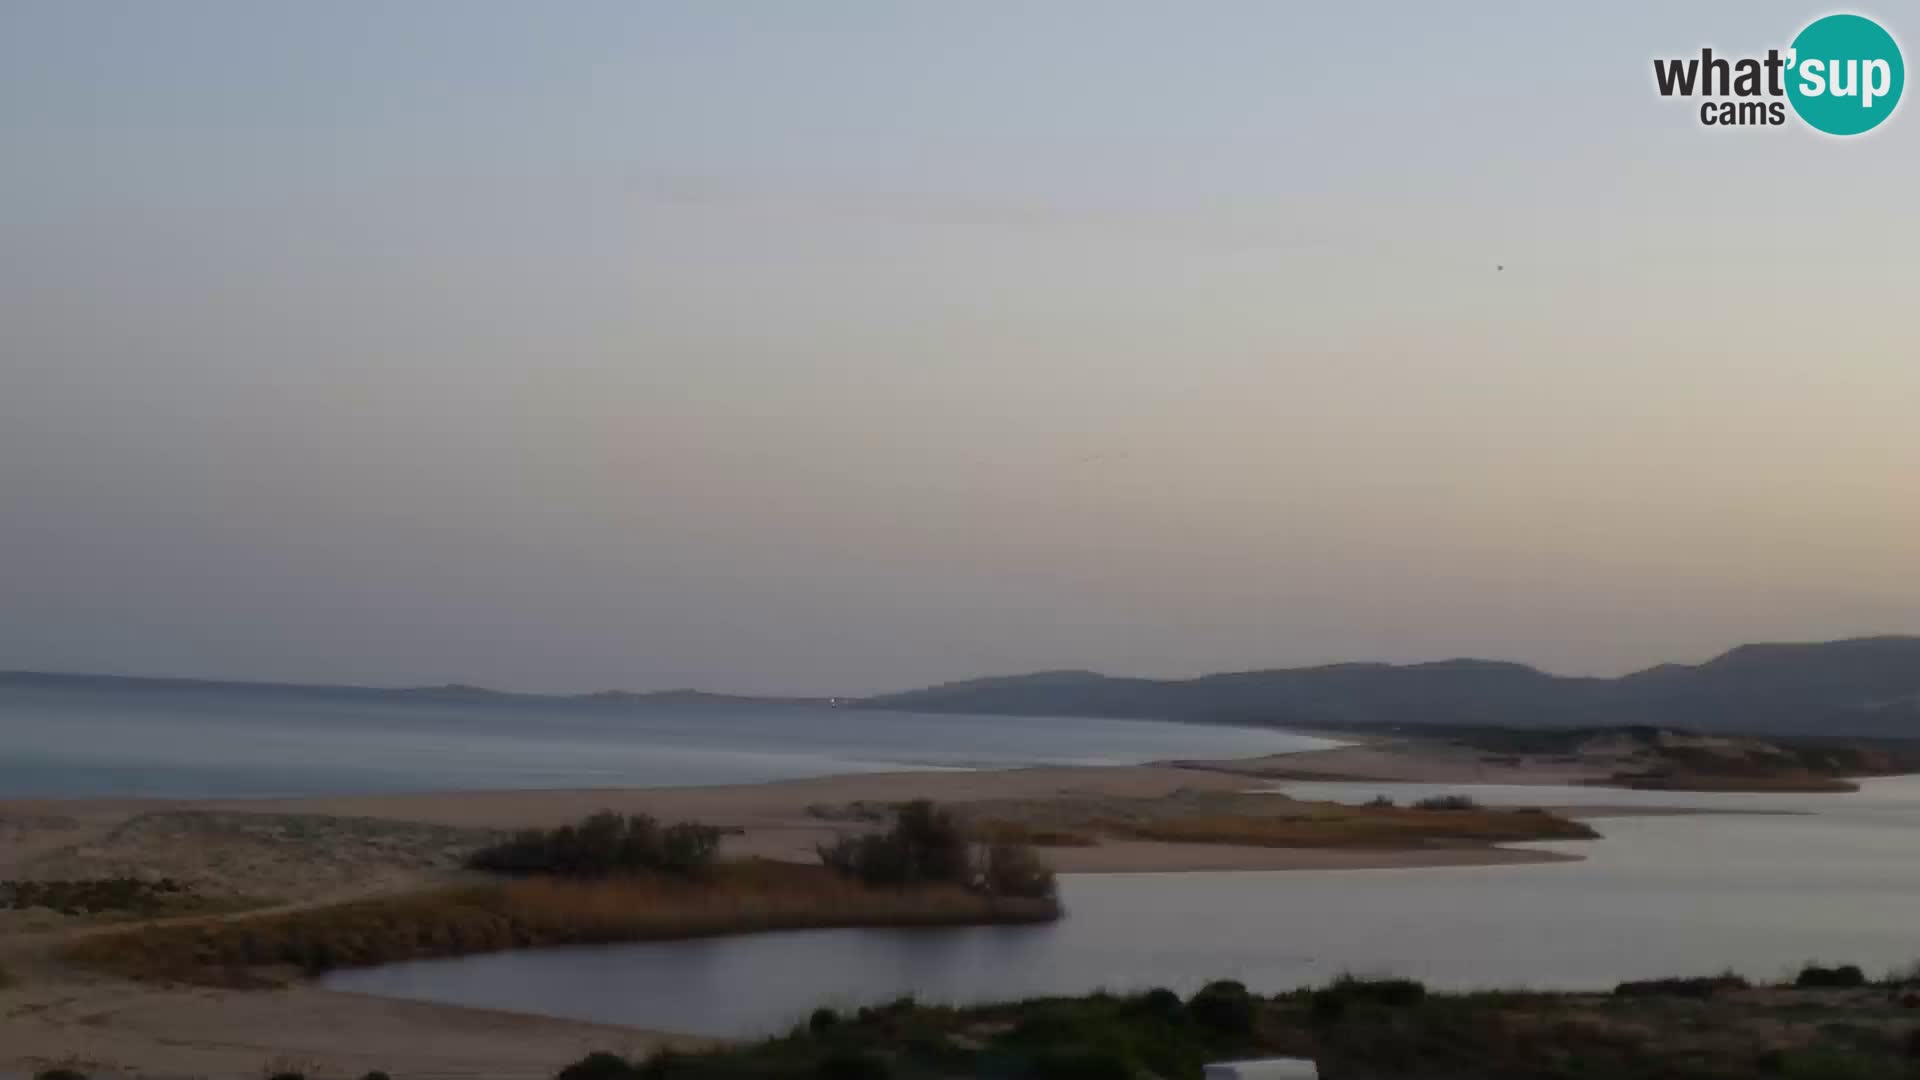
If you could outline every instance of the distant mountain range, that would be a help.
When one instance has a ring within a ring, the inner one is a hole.
[[[393,689],[0,671],[0,689],[157,694],[254,694],[488,707],[531,703],[601,709],[713,705],[792,705],[1007,715],[1074,715],[1321,728],[1447,726],[1538,728],[1640,725],[1751,735],[1833,735],[1920,738],[1920,636],[1863,638],[1815,644],[1746,645],[1698,666],[1667,664],[1617,678],[1562,677],[1516,663],[1468,659],[1406,665],[1358,663],[1220,674],[1177,680],[1112,677],[1088,671],[1057,671],[962,681],[907,692],[856,699],[740,696],[685,690],[638,693],[618,690],[576,695],[518,694],[465,685]]]
[[[967,713],[1157,718],[1304,727],[1489,726],[1525,728],[1641,725],[1757,735],[1820,734],[1920,738],[1920,637],[1873,637],[1814,644],[1744,645],[1699,666],[1667,664],[1617,678],[1561,677],[1515,663],[1468,659],[1405,665],[1357,663],[1212,675],[1182,680],[1119,678],[1083,671],[1060,671],[966,681],[860,700],[855,707]]]

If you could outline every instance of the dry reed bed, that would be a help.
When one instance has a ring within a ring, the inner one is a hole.
[[[1201,815],[1144,821],[1100,823],[1101,830],[1140,839],[1179,843],[1214,843],[1272,847],[1389,849],[1438,846],[1481,846],[1501,843],[1561,839],[1590,839],[1599,835],[1587,825],[1538,810],[1434,810],[1386,807],[1337,807],[1332,804],[1304,804],[1319,808],[1311,813],[1293,816]]]
[[[955,887],[872,888],[840,878],[821,867],[756,862],[719,865],[696,881],[650,876],[587,882],[542,879],[460,886],[288,912],[142,928],[88,937],[67,948],[68,960],[128,977],[225,986],[264,986],[331,969],[540,946],[655,941],[800,928],[937,926],[1050,921],[1061,914],[1057,901],[990,897]]]
[[[1470,805],[1441,809],[1414,806],[1354,805],[1293,799],[1279,794],[1186,791],[1160,798],[1067,797],[1048,800],[995,800],[964,806],[979,830],[1047,846],[1083,846],[1104,837],[1170,842],[1326,849],[1335,848],[1383,850],[1428,848],[1437,846],[1472,847],[1526,841],[1594,838],[1598,835],[1587,825],[1536,809],[1487,808]]]

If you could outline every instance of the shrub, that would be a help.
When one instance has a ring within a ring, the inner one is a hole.
[[[1613,994],[1620,997],[1672,996],[1705,999],[1723,991],[1742,990],[1749,988],[1749,982],[1739,975],[1728,973],[1717,976],[1669,978],[1622,982],[1615,987]]]
[[[1829,968],[1809,964],[1803,968],[1794,981],[1795,988],[1856,988],[1865,985],[1866,979],[1861,967],[1852,964]]]
[[[986,846],[979,880],[986,891],[992,895],[1027,898],[1050,898],[1056,894],[1056,880],[1053,873],[1029,846],[1005,842],[996,842]]]
[[[1401,978],[1362,979],[1344,975],[1333,983],[1330,990],[1349,999],[1369,1002],[1390,1007],[1410,1007],[1423,1001],[1426,995],[1425,985],[1417,980]]]
[[[1039,1080],[1132,1080],[1138,1075],[1129,1059],[1115,1052],[1106,1050],[1069,1050],[1048,1052],[1037,1056],[1024,1075]]]
[[[85,1075],[77,1071],[66,1068],[54,1068],[35,1073],[35,1080],[88,1080]]]
[[[592,1053],[562,1069],[557,1075],[556,1080],[635,1080],[642,1072],[630,1062],[612,1053],[602,1051]]]
[[[1347,998],[1335,989],[1320,989],[1312,992],[1309,1004],[1309,1016],[1314,1022],[1325,1024],[1337,1022],[1344,1017],[1347,1009]]]
[[[808,1025],[809,1032],[815,1035],[821,1034],[833,1028],[839,1024],[840,1020],[839,1014],[834,1009],[826,1007],[815,1008],[809,1018]]]
[[[306,1080],[305,1074],[300,1072],[290,1071],[273,1072],[266,1080]]]
[[[1251,1032],[1254,1013],[1253,998],[1244,985],[1236,981],[1224,980],[1210,983],[1194,994],[1187,1004],[1187,1013],[1197,1023],[1218,1033],[1228,1035],[1243,1035]]]
[[[684,822],[662,829],[651,816],[599,812],[578,823],[549,830],[522,830],[507,841],[475,851],[466,862],[471,869],[513,876],[544,875],[595,878],[652,871],[690,875],[709,867],[718,855],[721,833],[716,827]]]
[[[1138,1003],[1142,1011],[1169,1021],[1177,1021],[1185,1016],[1185,1006],[1178,994],[1168,988],[1155,988],[1142,995]]]
[[[1437,795],[1418,800],[1414,805],[1416,809],[1440,811],[1462,811],[1479,809],[1479,804],[1469,796],[1456,795]]]
[[[832,1055],[822,1060],[815,1069],[815,1075],[818,1080],[890,1080],[894,1072],[886,1060],[875,1055],[855,1053],[842,1053]]]
[[[375,1070],[365,1073],[360,1080],[392,1080],[389,1074],[381,1070]]]
[[[958,885],[995,896],[1047,899],[1054,895],[1055,877],[1027,845],[1004,841],[987,844],[976,867],[971,841],[955,816],[926,799],[902,804],[889,831],[846,837],[817,849],[823,866],[873,887],[903,887],[927,884]]]
[[[1371,808],[1393,808],[1396,804],[1392,798],[1384,795],[1378,795],[1364,804]]]

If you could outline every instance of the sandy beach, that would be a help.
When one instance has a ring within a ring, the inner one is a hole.
[[[876,806],[924,796],[946,803],[1016,807],[1229,796],[1263,786],[1254,776],[1275,774],[1405,780],[1562,783],[1570,776],[1473,764],[1442,754],[1426,760],[1373,746],[1354,747],[1233,763],[864,774],[754,785],[648,790],[498,791],[258,800],[41,800],[0,802],[0,878],[174,877],[204,892],[279,906],[317,905],[460,879],[462,854],[506,829],[561,824],[602,808],[737,829],[726,841],[727,854],[801,861]],[[38,910],[0,912],[0,962],[12,984],[0,992],[0,1068],[31,1071],[65,1063],[95,1075],[248,1076],[285,1069],[321,1076],[355,1076],[374,1067],[404,1076],[543,1077],[592,1048],[642,1052],[672,1040],[658,1033],[372,999],[305,986],[250,992],[139,985],[71,969],[54,958],[59,944],[113,927]],[[1425,847],[1400,850],[1264,847],[1109,839],[1095,846],[1047,848],[1045,856],[1062,873],[1360,869],[1499,864],[1560,858],[1537,851],[1484,847]]]

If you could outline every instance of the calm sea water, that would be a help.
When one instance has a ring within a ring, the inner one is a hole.
[[[0,686],[0,796],[262,796],[440,790],[675,786],[749,782],[872,771],[1141,762],[1165,758],[1246,756],[1333,745],[1324,740],[1265,729],[1068,718],[1020,718],[853,711],[816,707],[695,705],[613,708],[556,701],[392,701],[344,692],[177,690],[158,693],[112,689]]]
[[[851,1006],[913,993],[923,1000],[961,1002],[1164,985],[1186,991],[1211,978],[1233,977],[1268,992],[1324,980],[1343,972],[1404,974],[1449,987],[1601,988],[1625,979],[1734,970],[1771,979],[1812,960],[1858,963],[1877,972],[1920,957],[1920,776],[1871,781],[1858,795],[1760,796],[1646,793],[1649,802],[1759,812],[1598,819],[1604,840],[1538,846],[1585,855],[1581,862],[1474,868],[1359,871],[1067,876],[1061,886],[1070,914],[1052,927],[815,931],[663,944],[508,953],[340,973],[328,979],[338,989],[714,1035],[746,1035],[781,1030],[820,1004]],[[1486,801],[1523,802],[1515,790],[1368,784],[1300,786],[1306,795],[1362,799],[1382,792],[1403,800],[1438,791],[1466,791]],[[1593,789],[1566,789],[1546,801],[1596,802]]]

